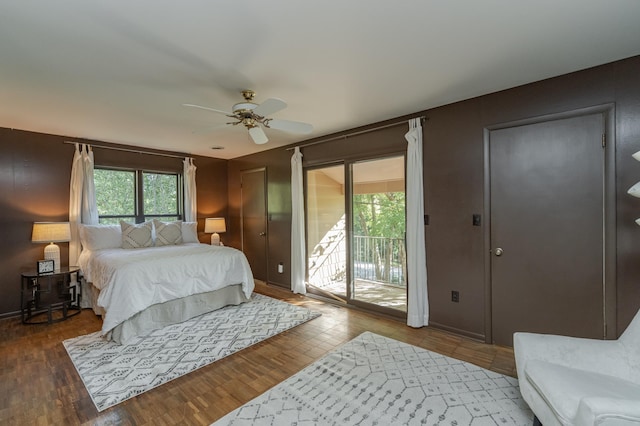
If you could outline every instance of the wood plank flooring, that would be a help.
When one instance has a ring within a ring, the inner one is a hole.
[[[27,425],[207,425],[299,371],[328,352],[365,331],[369,331],[469,362],[500,373],[515,376],[515,365],[512,349],[480,343],[428,327],[413,329],[397,321],[293,294],[277,287],[257,284],[257,292],[321,312],[322,316],[122,403],[100,413],[95,408],[61,342],[66,339],[100,330],[101,320],[89,309],[66,321],[50,325],[22,325],[18,317],[0,320],[0,424]]]

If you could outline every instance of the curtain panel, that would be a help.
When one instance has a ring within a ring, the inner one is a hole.
[[[404,137],[408,141],[407,156],[407,197],[406,201],[407,217],[406,233],[407,237],[407,284],[408,288],[407,325],[417,328],[428,325],[429,313],[427,287],[426,255],[424,225],[424,213],[422,128],[419,117],[409,121],[409,130]]]
[[[305,271],[306,260],[305,239],[304,195],[303,190],[303,177],[302,160],[303,156],[300,151],[299,147],[295,147],[294,153],[291,158],[291,179],[292,213],[291,246],[291,290],[295,293],[306,294]]]
[[[98,224],[99,219],[98,214],[95,196],[94,171],[94,161],[93,152],[90,145],[82,144],[81,146],[76,143],[74,155],[72,161],[72,165],[70,187],[69,218],[71,234],[71,239],[69,243],[69,265],[76,265],[81,251],[78,225],[82,223],[87,224]]]
[[[196,186],[196,167],[193,163],[193,158],[185,158],[183,162],[184,200],[184,213],[183,220],[186,222],[197,222],[197,209]]]

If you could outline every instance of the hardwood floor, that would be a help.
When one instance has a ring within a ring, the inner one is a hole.
[[[369,331],[469,362],[500,373],[515,376],[515,365],[512,349],[480,343],[431,328],[414,329],[396,321],[294,294],[277,287],[260,284],[255,288],[257,292],[321,312],[322,316],[122,403],[100,413],[96,409],[61,342],[66,339],[100,330],[101,320],[89,309],[66,321],[50,325],[21,325],[19,318],[0,320],[0,424],[23,425],[74,425],[79,424],[102,425],[207,425],[299,371],[331,350],[365,331]]]

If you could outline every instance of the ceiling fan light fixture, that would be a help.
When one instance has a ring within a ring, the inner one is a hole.
[[[241,102],[233,105],[232,110],[234,114],[240,114],[248,112],[250,112],[255,109],[258,105],[252,102]]]
[[[207,110],[225,115],[234,120],[225,124],[235,126],[242,124],[249,132],[250,138],[257,144],[263,144],[269,141],[262,127],[286,131],[291,133],[306,134],[311,133],[313,126],[306,123],[268,118],[266,117],[287,107],[286,101],[276,98],[270,98],[259,104],[252,102],[256,92],[249,90],[244,90],[241,92],[246,102],[240,102],[233,105],[232,112],[228,113],[224,111],[192,104],[182,104],[185,106]]]

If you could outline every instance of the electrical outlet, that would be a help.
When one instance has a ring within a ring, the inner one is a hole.
[[[458,303],[460,299],[459,292],[459,291],[452,290],[451,293],[451,301],[454,302]]]

